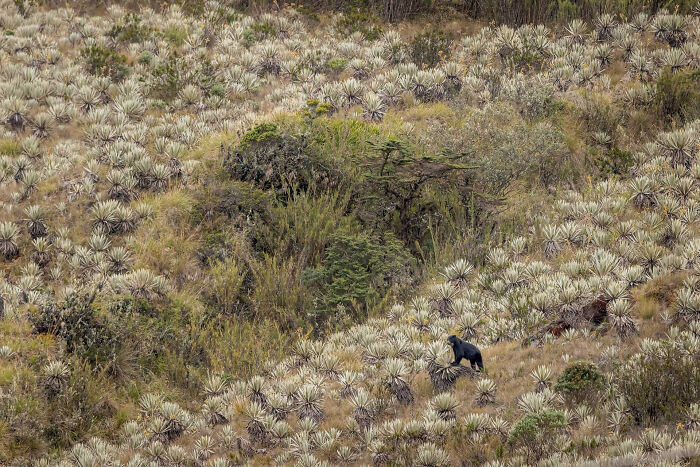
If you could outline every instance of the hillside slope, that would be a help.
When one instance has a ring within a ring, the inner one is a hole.
[[[0,1],[0,184],[0,252],[4,276],[0,281],[0,463],[12,465],[405,465],[696,465],[700,456],[700,241],[697,237],[700,208],[700,19],[662,12],[652,18],[640,13],[628,22],[603,14],[592,26],[577,20],[555,30],[544,26],[486,27],[468,37],[456,22],[441,30],[411,24],[392,27],[360,15],[318,17],[293,6],[254,18],[213,1],[201,12],[184,12],[175,6],[132,13],[112,5],[104,15],[78,16],[70,7],[48,10],[26,2]],[[452,333],[477,345],[483,353],[484,373],[453,365],[447,338]]]

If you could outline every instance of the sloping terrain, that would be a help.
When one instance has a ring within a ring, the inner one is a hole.
[[[345,15],[319,18],[292,7],[254,18],[212,1],[200,12],[107,9],[105,15],[80,16],[70,8],[50,9],[0,0],[0,108],[3,127],[0,142],[0,252],[4,276],[0,283],[0,462],[12,465],[423,465],[696,465],[700,456],[700,240],[697,235],[700,216],[700,19],[662,11],[650,18],[641,12],[627,23],[606,14],[590,25],[576,19],[563,28],[488,26],[469,36],[454,22],[450,32],[351,23]],[[485,371],[454,365],[447,337],[453,334],[480,347]]]

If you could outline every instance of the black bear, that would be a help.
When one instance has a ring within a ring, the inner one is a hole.
[[[450,335],[447,340],[449,344],[453,349],[455,361],[451,363],[454,366],[458,366],[463,358],[469,360],[471,367],[476,370],[475,365],[478,366],[479,370],[483,370],[483,363],[481,353],[477,347],[470,343],[461,340],[455,335]]]

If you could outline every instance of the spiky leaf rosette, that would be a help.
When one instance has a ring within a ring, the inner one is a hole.
[[[443,275],[455,286],[461,288],[467,285],[469,280],[469,276],[473,270],[473,266],[463,259],[458,259],[453,263],[445,267]]]
[[[531,375],[536,384],[535,392],[539,393],[546,389],[550,387],[551,383],[551,379],[553,374],[551,369],[544,365],[540,365],[532,371]]]
[[[323,418],[323,411],[321,407],[322,397],[321,389],[317,386],[310,384],[306,384],[299,389],[299,404],[297,408],[300,419],[307,418],[317,423]]]
[[[280,421],[285,419],[289,413],[291,408],[289,403],[286,397],[280,394],[274,393],[267,397],[267,407],[270,412],[276,420]]]
[[[45,365],[43,371],[44,375],[43,380],[43,384],[46,391],[49,396],[55,396],[61,392],[69,376],[69,370],[65,363],[58,361],[52,361]]]
[[[374,417],[372,412],[372,400],[368,391],[363,388],[358,388],[350,398],[351,403],[354,407],[353,416],[361,431],[367,430],[370,426]]]
[[[384,361],[384,369],[386,372],[385,386],[390,389],[401,405],[407,405],[412,403],[414,398],[409,385],[405,378],[406,378],[407,370],[406,366],[402,360],[396,358],[392,358]]]
[[[162,418],[166,422],[161,433],[164,442],[168,442],[173,440],[180,436],[186,429],[189,422],[189,415],[175,403],[169,402],[163,402],[160,407],[159,414]]]
[[[265,379],[260,376],[255,376],[249,381],[248,386],[248,395],[249,399],[252,403],[256,403],[265,408],[267,405],[266,397],[264,391],[267,385]]]
[[[495,402],[496,384],[495,382],[489,379],[484,378],[477,382],[477,396],[476,401],[477,405],[482,406],[490,404]]]
[[[440,447],[432,443],[427,443],[420,445],[417,449],[418,453],[415,460],[415,465],[421,467],[445,467],[450,465],[450,458],[446,451]]]
[[[15,224],[11,222],[0,222],[0,254],[7,260],[11,260],[19,254],[19,249],[17,243],[16,243],[19,230]]]
[[[264,426],[264,420],[267,414],[261,405],[252,401],[245,409],[245,414],[249,419],[246,425],[246,429],[251,441],[255,443],[264,443],[267,437],[267,433]]]
[[[345,371],[339,375],[339,381],[341,384],[340,396],[344,398],[350,397],[354,394],[356,390],[355,385],[359,379],[359,374],[356,372],[347,370],[349,371]]]
[[[48,228],[45,223],[46,213],[40,205],[32,205],[25,210],[26,216],[27,229],[32,239],[46,236],[48,233]]]
[[[452,359],[450,353],[450,349],[445,345],[439,342],[432,342],[426,351],[426,357],[429,376],[435,392],[444,392],[453,386],[459,377],[466,375],[473,375],[476,373],[471,368],[464,366],[451,364]]]
[[[623,299],[617,299],[610,302],[607,307],[611,324],[619,336],[623,339],[631,335],[638,333],[638,328],[630,313],[631,304],[627,300]]]
[[[454,300],[459,296],[459,290],[449,282],[439,284],[434,287],[431,299],[432,304],[438,311],[441,316],[448,317],[453,314],[453,306]]]
[[[440,416],[440,418],[446,421],[454,421],[456,418],[456,410],[460,405],[459,401],[451,393],[445,392],[439,394],[432,399],[430,403],[431,408]]]

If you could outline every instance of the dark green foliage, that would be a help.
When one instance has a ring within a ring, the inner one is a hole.
[[[151,33],[150,28],[142,24],[138,15],[132,12],[125,14],[122,22],[119,24],[114,26],[108,31],[107,36],[111,37],[119,41],[127,43],[134,43],[141,42],[148,39]]]
[[[543,1],[530,0],[469,0],[460,2],[450,2],[459,10],[473,18],[514,25],[556,22],[565,23],[577,17],[587,21],[595,20],[601,13],[610,13],[629,18],[640,12],[645,12],[653,14],[664,8],[686,14],[690,11],[694,0],[656,0],[652,1],[636,0],[550,0]]]
[[[591,132],[604,132],[614,138],[619,126],[622,122],[624,116],[620,109],[614,105],[612,101],[599,95],[593,94],[588,94],[580,109],[580,116],[586,125],[587,129]]]
[[[362,204],[358,208],[358,216],[367,224],[378,230],[390,228],[408,245],[412,246],[415,241],[422,241],[428,233],[426,221],[437,211],[437,207],[427,194],[428,189],[449,189],[462,186],[465,180],[465,173],[477,167],[461,162],[461,155],[446,152],[437,154],[421,154],[404,142],[393,138],[371,146],[375,153],[363,162],[363,181],[359,187],[358,194]]]
[[[240,149],[248,149],[252,144],[264,142],[271,139],[280,137],[279,136],[276,125],[272,123],[264,123],[257,125],[245,133],[241,139],[239,145]]]
[[[603,376],[591,362],[578,361],[568,365],[559,377],[555,386],[555,390],[562,393],[567,399],[576,403],[580,403],[588,399],[593,403],[596,397],[602,389],[605,381]]]
[[[182,71],[185,67],[185,63],[175,52],[171,52],[167,58],[159,63],[153,70],[151,75],[153,80],[151,93],[158,99],[169,100],[176,96],[180,88],[183,81],[182,76]]]
[[[274,198],[270,193],[262,191],[249,183],[237,181],[212,181],[195,194],[195,207],[192,217],[193,224],[198,225],[204,222],[216,229],[206,236],[206,240],[199,251],[199,256],[203,264],[208,264],[212,261],[224,259],[230,246],[226,244],[227,234],[219,228],[224,226],[228,229],[245,229],[252,225],[269,224],[271,220]],[[255,241],[258,235],[253,235],[253,246],[256,246]]]
[[[81,55],[86,62],[88,71],[92,74],[100,76],[108,76],[114,81],[118,82],[124,79],[128,73],[129,69],[126,63],[126,57],[112,50],[102,48],[95,44],[93,44],[81,50]]]
[[[41,308],[38,313],[31,315],[34,332],[52,334],[63,339],[66,344],[66,351],[86,359],[92,364],[104,361],[110,353],[114,352],[119,343],[119,339],[112,332],[108,325],[97,313],[93,305],[95,296],[72,294],[62,303],[51,303]]]
[[[252,183],[256,187],[263,190],[272,190],[282,198],[286,198],[291,191],[305,191],[313,184],[326,188],[336,183],[336,175],[326,162],[309,151],[306,134],[292,134],[278,130],[274,124],[264,123],[253,128],[244,135],[236,149],[221,148],[224,169],[233,179]]]
[[[564,413],[557,410],[548,409],[538,413],[530,413],[526,414],[514,425],[509,434],[508,443],[512,448],[519,449],[523,449],[527,455],[528,463],[536,462],[543,457],[549,454],[554,444],[556,437],[566,425]]]
[[[177,304],[168,303],[168,314],[164,314],[164,309],[146,300],[120,299],[108,304],[96,303],[93,296],[73,294],[60,303],[51,303],[41,308],[30,316],[33,332],[37,334],[51,334],[63,340],[67,352],[75,358],[116,378],[129,378],[141,365],[155,370],[159,359],[170,353],[186,355],[189,362],[201,361],[201,350],[196,350],[189,345],[186,320],[189,319],[187,310],[179,310]],[[162,345],[165,341],[171,345]]]
[[[594,163],[602,176],[617,175],[621,176],[627,174],[629,169],[633,166],[634,161],[630,152],[621,149],[615,146],[594,159]]]
[[[689,405],[700,400],[700,367],[696,359],[683,354],[680,348],[665,343],[654,355],[638,355],[619,368],[615,375],[615,380],[630,409],[635,423],[642,426],[648,426],[653,423],[666,422],[675,422],[681,419]]]
[[[341,34],[349,36],[355,32],[360,32],[367,40],[372,41],[378,39],[382,33],[382,28],[379,19],[374,15],[370,9],[361,7],[352,7],[344,8],[344,15],[336,22],[335,27]]]
[[[332,316],[335,312],[348,313],[353,320],[366,318],[369,304],[378,300],[387,293],[392,286],[398,286],[409,281],[413,262],[401,243],[390,235],[380,238],[361,233],[351,234],[340,232],[332,236],[319,269],[305,271],[304,278],[306,283],[313,285],[317,292],[317,299],[313,317],[315,321],[344,318],[343,316]]]
[[[344,69],[344,68],[347,63],[347,59],[344,59],[335,57],[328,60],[327,65],[328,68],[333,71],[336,71]]]
[[[446,33],[438,30],[433,30],[417,35],[407,46],[408,50],[408,54],[412,61],[419,66],[432,68],[444,61],[448,61],[450,56],[452,40]]]
[[[116,408],[106,393],[106,389],[110,387],[109,380],[102,374],[97,374],[92,367],[84,362],[79,362],[72,366],[69,379],[64,389],[49,401],[46,413],[47,420],[43,432],[44,436],[52,446],[68,448],[83,439],[99,426],[111,422],[111,417],[115,416]]]
[[[263,41],[269,38],[274,37],[276,33],[275,29],[271,26],[267,24],[259,23],[253,23],[243,34],[242,42],[247,48],[255,44]]]
[[[655,104],[657,110],[668,123],[674,121],[679,127],[695,119],[700,118],[700,70],[672,72],[667,69],[658,78],[656,89]]]

